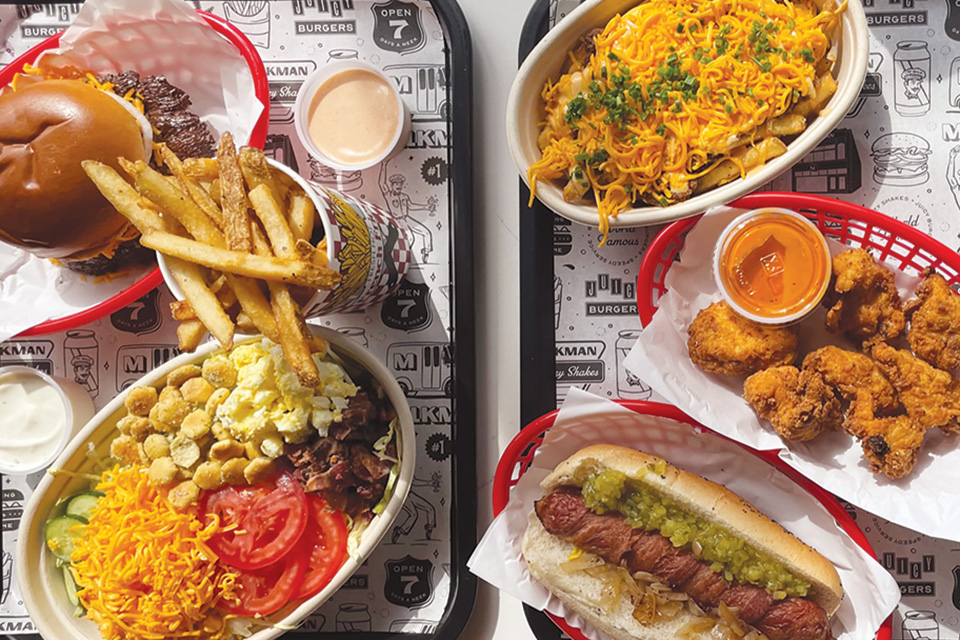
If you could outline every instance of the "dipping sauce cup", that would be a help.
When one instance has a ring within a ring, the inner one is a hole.
[[[405,144],[410,130],[410,116],[393,81],[375,66],[358,60],[348,60],[328,64],[320,68],[305,80],[298,94],[294,109],[295,128],[300,141],[309,152],[324,164],[339,171],[353,171],[373,167],[398,152]]]
[[[782,325],[797,322],[815,309],[826,292],[831,277],[832,259],[826,240],[814,224],[798,213],[782,208],[765,208],[746,212],[731,222],[722,232],[714,257],[714,277],[722,296],[738,314],[757,323]]]
[[[0,366],[0,439],[0,474],[27,475],[47,468],[60,454],[70,440],[94,415],[94,405],[86,390],[74,381],[60,378],[56,379],[36,369],[26,366]]]

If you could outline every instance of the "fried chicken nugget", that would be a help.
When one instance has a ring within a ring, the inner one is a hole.
[[[865,457],[873,472],[883,474],[892,479],[903,478],[915,467],[926,429],[918,424],[908,415],[888,417],[876,417],[872,395],[863,392],[855,401],[847,415],[843,426],[844,430],[856,436],[860,443]]]
[[[919,357],[936,367],[946,370],[953,370],[960,367],[960,295],[953,290],[942,276],[928,270],[916,293],[917,297],[906,304],[905,313],[910,322],[910,326],[907,337],[912,351]]]
[[[905,330],[906,323],[902,302],[894,282],[894,275],[889,269],[877,263],[865,249],[851,249],[834,256],[832,281],[823,302],[829,307],[826,318],[826,328],[833,333],[842,333],[855,340],[868,344],[896,338]]]
[[[888,413],[897,409],[900,404],[893,386],[876,364],[866,355],[845,350],[835,346],[826,346],[810,353],[804,358],[802,369],[819,373],[827,384],[832,386],[845,400],[853,402],[860,391],[868,392],[872,397],[878,411]]]
[[[825,430],[838,428],[842,421],[841,405],[834,391],[817,372],[806,370],[802,371],[792,366],[782,366],[765,369],[747,378],[744,385],[744,397],[761,417],[769,421],[779,435],[789,440],[804,441],[813,439]]]
[[[946,433],[960,433],[960,381],[948,372],[937,369],[905,350],[898,350],[883,343],[873,346],[872,355],[877,364],[898,392],[899,398],[911,420],[924,429],[937,427]]]
[[[688,348],[692,361],[706,372],[730,375],[747,375],[772,366],[793,364],[797,356],[797,329],[793,327],[778,327],[759,325],[737,315],[726,302],[717,302],[700,311],[688,329]]]

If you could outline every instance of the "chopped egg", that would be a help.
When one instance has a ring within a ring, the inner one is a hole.
[[[283,443],[302,443],[314,431],[326,437],[330,424],[341,421],[341,412],[358,390],[341,367],[336,364],[324,361],[321,353],[312,354],[320,374],[320,382],[316,388],[303,387],[284,358],[280,347],[265,338],[260,342],[237,346],[229,356],[238,373],[236,386],[217,409],[216,414],[220,421],[238,441],[256,443],[264,455],[274,458],[283,453]]]

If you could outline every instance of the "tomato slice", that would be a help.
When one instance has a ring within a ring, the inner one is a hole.
[[[330,507],[322,497],[316,494],[308,494],[307,499],[309,507],[310,521],[300,543],[304,553],[308,558],[308,568],[302,584],[296,597],[298,599],[310,597],[320,592],[331,580],[343,564],[347,554],[347,546],[348,532],[341,513]]]
[[[298,549],[284,555],[280,560],[260,569],[239,571],[236,594],[240,602],[236,604],[225,601],[220,606],[229,613],[248,616],[260,615],[264,616],[276,612],[293,599],[302,584],[308,563],[307,557]]]
[[[212,537],[209,544],[222,561],[233,567],[241,569],[256,569],[264,567],[280,560],[296,546],[306,527],[308,518],[306,495],[299,483],[288,473],[281,473],[270,483],[249,487],[225,486],[206,495],[201,506],[201,512],[206,522],[213,514],[218,516],[222,527],[233,527]]]

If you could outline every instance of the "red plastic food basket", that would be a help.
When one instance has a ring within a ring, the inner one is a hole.
[[[546,433],[554,424],[559,411],[554,411],[542,416],[525,427],[511,440],[500,458],[495,474],[492,493],[493,511],[496,516],[504,509],[509,499],[510,490],[530,466],[535,452],[543,440]],[[872,547],[854,520],[834,496],[797,472],[781,460],[774,451],[758,451],[742,444],[735,443],[754,455],[772,465],[823,504],[846,534],[871,557],[876,558]],[[725,439],[730,440],[700,424],[673,406],[660,403],[630,400],[617,400],[618,404],[636,413],[675,420]],[[553,622],[574,640],[587,640],[577,628],[571,626],[562,618],[547,613]],[[892,615],[881,626],[877,634],[877,640],[890,640],[892,636]],[[688,220],[684,220],[687,226],[692,226]]]
[[[36,336],[64,331],[82,326],[117,311],[146,294],[164,281],[158,266],[126,289],[99,303],[73,314],[43,322],[20,333],[18,337]],[[255,97],[264,107],[251,133],[248,145],[262,148],[266,140],[269,123],[269,90],[267,77],[263,62],[254,46],[240,30],[219,17],[202,11],[197,11],[213,29],[236,47],[250,68],[254,83]],[[0,70],[0,87],[9,85],[15,74],[21,72],[26,64],[34,63],[41,53],[58,47],[62,32],[50,37],[30,49]]]
[[[824,197],[788,192],[766,192],[752,194],[730,203],[731,207],[750,209],[766,207],[782,207],[799,212],[815,224],[825,236],[851,246],[872,249],[880,260],[911,274],[920,274],[926,267],[933,267],[951,284],[960,283],[960,255],[942,243],[915,228],[896,219],[859,205]],[[657,235],[644,255],[639,272],[637,286],[638,311],[642,325],[647,327],[657,309],[658,300],[667,291],[664,282],[666,274],[682,249],[685,235],[698,222],[700,215],[675,222],[666,227]]]

